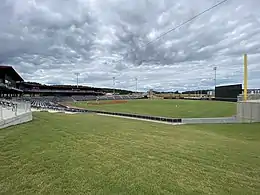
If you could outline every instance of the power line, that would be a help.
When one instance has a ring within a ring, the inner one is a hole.
[[[145,48],[149,45],[158,40],[164,36],[177,29],[188,23],[202,15],[207,12],[215,8],[228,1],[229,0],[224,0],[220,2],[203,11],[192,17],[184,22],[169,30],[163,33],[154,39],[155,40],[150,41],[143,46],[143,48]],[[136,51],[133,51],[129,53],[133,53]]]
[[[145,45],[145,47],[156,41],[162,37],[175,30],[188,23],[202,15],[207,12],[215,8],[228,1],[229,0],[224,0],[220,2],[207,9],[202,12],[199,13],[186,21],[171,29],[163,33],[153,40],[149,42]]]
[[[194,20],[207,12],[221,5],[222,4],[223,4],[229,0],[224,0],[220,2],[199,13],[189,19],[185,21],[173,28],[163,33],[157,37],[153,40],[150,41],[143,46],[143,48],[145,48],[149,45],[153,43],[161,38],[166,35],[175,30],[192,21],[193,20]],[[137,51],[135,50],[128,53],[129,54],[134,53]],[[143,60],[141,59],[142,60],[138,62],[139,65],[142,64]],[[121,60],[117,60],[116,62],[122,61],[124,59],[119,59]]]

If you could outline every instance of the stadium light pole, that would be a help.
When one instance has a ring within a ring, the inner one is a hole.
[[[115,77],[113,77],[113,93],[115,96]]]
[[[135,82],[136,86],[136,94],[137,92],[137,86],[138,80],[136,76],[135,78],[135,80],[136,84]]]
[[[247,95],[248,91],[247,93],[248,85],[248,62],[247,58],[248,60],[247,55],[248,54],[244,54],[244,101],[247,101]]]
[[[77,78],[77,89],[78,87],[78,78],[80,74],[81,73],[75,73],[75,74]]]
[[[214,72],[214,88],[215,86],[214,91],[214,95],[216,98],[216,92],[217,78],[217,67],[216,66],[213,68]]]

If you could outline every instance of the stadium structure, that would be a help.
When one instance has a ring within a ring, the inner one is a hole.
[[[63,102],[88,101],[95,100],[121,100],[138,99],[143,98],[143,94],[136,94],[130,91],[122,90],[116,90],[117,94],[118,95],[107,93],[111,91],[110,89],[106,89],[89,87],[82,86],[60,85],[45,85],[38,83],[29,82],[25,82],[23,78],[17,73],[13,67],[9,66],[5,66],[1,65],[0,68],[0,121],[0,127],[4,127],[20,123],[27,122],[32,120],[32,109],[45,110],[49,110],[49,109],[58,111],[79,112],[84,112],[80,109],[71,108],[63,105]]]
[[[0,144],[1,150],[0,173],[1,183],[0,194],[259,194],[260,190],[260,149],[260,123],[254,123],[260,121],[260,89],[248,89],[247,76],[247,55],[244,54],[244,84],[217,86],[216,71],[218,67],[214,67],[215,75],[215,89],[180,92],[161,93],[151,90],[145,94],[137,93],[137,77],[136,80],[136,92],[115,89],[115,77],[113,77],[113,90],[78,85],[78,79],[79,73],[75,73],[77,77],[77,85],[47,85],[25,81],[11,66],[0,66]],[[173,31],[192,21],[210,10],[229,1],[221,0],[211,7],[193,16],[184,22],[168,30],[142,46],[144,48]],[[240,9],[233,9],[239,5],[228,4],[224,11],[230,11],[235,10],[234,14],[250,11],[253,7],[244,6]],[[145,59],[139,60],[137,55],[137,64],[141,65]],[[67,4],[68,9],[73,8],[73,4]],[[150,100],[135,100],[148,97]],[[27,124],[5,128],[27,122]],[[184,124],[205,124],[203,125],[182,125]],[[76,7],[83,8],[81,4],[77,4]],[[59,112],[54,115],[47,112]],[[224,13],[216,11],[215,15]],[[241,20],[248,16],[242,15]],[[201,85],[196,89],[203,89]],[[136,53],[135,49],[129,52]],[[129,8],[128,14],[132,14]],[[118,105],[106,105],[112,103]],[[172,5],[167,4],[168,8]]]
[[[18,97],[22,98],[22,96],[23,90],[19,89],[18,84],[24,81],[22,78],[12,67],[8,66],[0,66],[0,128],[2,128],[30,121],[32,120],[32,116],[31,105],[29,102],[21,101],[17,101]]]
[[[9,66],[0,66],[0,120],[1,118],[0,127],[4,127],[32,120],[32,110],[51,110],[69,112],[91,112],[134,117],[139,118],[146,118],[171,122],[180,122],[182,119],[173,119],[148,116],[144,116],[122,113],[101,112],[94,110],[81,109],[73,107],[67,105],[66,102],[88,101],[111,100],[128,100],[159,97],[157,96],[150,90],[147,95],[124,90],[117,90],[115,94],[114,89],[104,89],[85,86],[61,85],[44,85],[39,83],[27,82],[17,73],[13,67]],[[257,90],[249,91],[246,86],[246,95],[242,88],[242,84],[236,84],[238,85],[220,86],[215,87],[215,97],[206,98],[207,90],[203,91],[200,96],[194,96],[194,92],[188,91],[182,94],[178,93],[174,98],[179,99],[216,100],[237,102],[237,114],[236,122],[260,122],[260,96]],[[217,121],[223,122],[223,119]],[[233,118],[230,122],[234,122]],[[113,93],[108,93],[112,91]]]

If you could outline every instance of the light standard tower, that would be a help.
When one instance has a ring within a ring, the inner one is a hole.
[[[215,98],[216,96],[216,92],[217,78],[217,67],[216,66],[213,68],[214,72],[214,87],[215,85],[214,93]]]
[[[136,84],[135,88],[136,86],[136,94],[137,92],[137,84],[138,80],[136,76],[135,78],[135,83],[136,81],[135,85]]]
[[[113,77],[113,95],[115,95],[115,77]]]
[[[75,73],[75,74],[77,78],[77,89],[78,87],[78,75],[79,77],[80,73]]]

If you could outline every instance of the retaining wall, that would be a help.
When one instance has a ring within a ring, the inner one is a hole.
[[[31,106],[29,102],[19,101],[0,100],[0,129],[11,126],[16,125],[27,122],[31,121],[33,117],[32,118]]]
[[[255,100],[256,101],[243,101],[237,102],[237,115],[238,121],[243,122],[260,122],[260,99],[259,101]]]
[[[0,121],[0,129],[15,125],[21,124],[24,123],[31,121],[33,117],[32,116],[32,112],[26,112],[28,113],[21,114],[17,116],[11,118],[5,119]]]
[[[143,119],[158,121],[162,121],[172,123],[181,123],[182,121],[182,119],[180,118],[173,118],[165,117],[155,116],[143,115],[127,113],[111,112],[103,111],[91,110],[87,110],[85,111],[99,114],[102,114],[118,116],[127,117]]]

